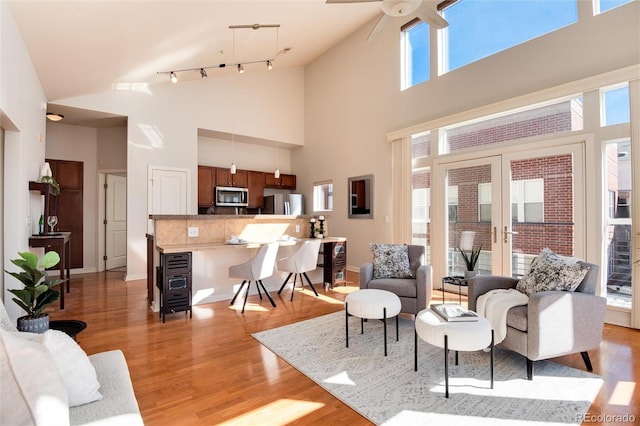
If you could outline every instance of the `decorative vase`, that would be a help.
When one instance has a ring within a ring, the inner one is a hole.
[[[319,238],[320,239],[324,237],[324,235],[320,233],[318,234],[316,234],[315,238]]]
[[[477,271],[473,271],[465,270],[464,273],[464,277],[467,279],[474,277],[477,275]]]
[[[17,320],[17,329],[22,332],[40,333],[39,334],[46,332],[49,328],[49,314],[44,314],[39,317],[35,318],[31,318],[27,316],[19,317]]]
[[[52,176],[52,171],[48,162],[45,162],[42,166],[40,171],[41,181],[45,182],[46,178],[51,178]]]

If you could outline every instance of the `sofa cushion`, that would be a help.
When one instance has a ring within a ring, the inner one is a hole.
[[[102,395],[99,391],[100,385],[97,378],[95,369],[83,349],[69,336],[63,332],[51,329],[42,334],[24,333],[16,333],[26,339],[38,342],[45,346],[51,354],[66,387],[68,395],[69,406],[72,407],[92,402],[101,399]]]
[[[528,328],[528,305],[522,305],[511,308],[507,313],[507,326],[514,328],[523,332],[527,332]]]
[[[0,396],[0,425],[37,425],[50,426],[69,425],[69,408],[66,388],[49,351],[40,343],[21,338],[14,333],[0,330]]]
[[[574,291],[581,283],[589,269],[589,266],[583,263],[578,263],[577,259],[561,256],[556,254],[548,248],[544,248],[531,264],[530,269],[517,284],[516,289],[530,296],[534,293],[542,291],[558,290],[569,291]]]
[[[417,298],[417,288],[415,279],[382,278],[371,280],[367,285],[367,289],[377,289],[390,291],[400,297]]]
[[[373,274],[373,279],[384,278],[412,278],[413,276],[408,255],[408,246],[401,244],[385,244],[371,243],[370,248],[372,252],[374,269]]]

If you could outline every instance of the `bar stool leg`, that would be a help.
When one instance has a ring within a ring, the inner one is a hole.
[[[266,289],[262,281],[263,280],[258,280],[257,282],[259,286],[261,286],[264,292],[268,298],[274,308],[276,305],[274,301],[267,290]]]
[[[246,280],[243,280],[243,281],[237,292],[235,294],[230,303],[230,305],[233,305],[238,295],[240,294],[246,283]]]

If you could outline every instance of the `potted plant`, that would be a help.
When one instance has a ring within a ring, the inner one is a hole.
[[[460,247],[459,250],[461,254],[466,267],[465,278],[469,278],[476,275],[475,269],[477,265],[482,247],[475,249],[473,248],[468,252]]]
[[[16,296],[12,300],[28,314],[17,319],[17,330],[38,333],[42,333],[49,329],[49,315],[43,312],[44,308],[59,298],[59,291],[52,288],[62,283],[64,279],[46,279],[46,268],[55,266],[60,260],[58,253],[54,251],[46,252],[39,263],[38,256],[30,252],[24,252],[18,253],[22,259],[12,259],[12,263],[20,268],[22,272],[13,272],[4,270],[24,284],[24,288],[7,290]]]

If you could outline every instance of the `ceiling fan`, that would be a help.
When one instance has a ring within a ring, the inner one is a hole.
[[[443,28],[448,26],[448,22],[434,10],[427,6],[425,0],[326,0],[327,4],[342,3],[355,3],[364,2],[381,1],[382,15],[373,28],[368,37],[367,41],[371,41],[378,35],[389,20],[396,17],[405,17],[414,14],[422,21],[430,25],[435,28]]]

